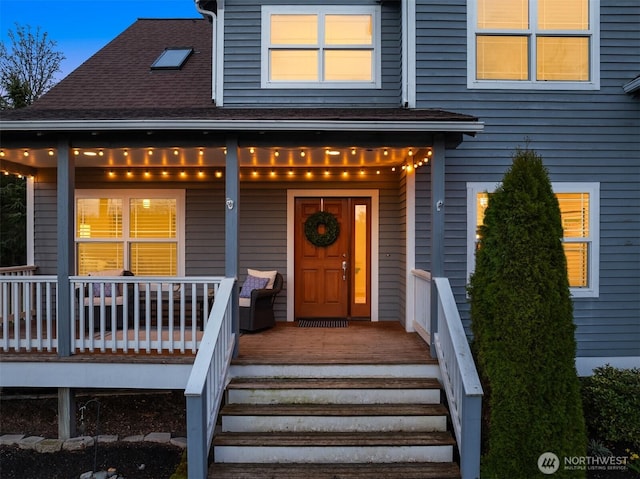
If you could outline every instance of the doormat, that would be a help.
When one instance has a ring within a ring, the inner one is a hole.
[[[299,319],[298,322],[298,327],[305,327],[328,328],[343,328],[348,327],[348,320],[344,319]]]

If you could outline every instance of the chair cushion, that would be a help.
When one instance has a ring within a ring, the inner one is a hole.
[[[255,289],[264,289],[268,282],[268,278],[264,278],[248,275],[242,287],[240,294],[240,298],[248,298],[251,296],[251,292]]]
[[[248,275],[260,278],[268,278],[268,282],[265,287],[267,289],[273,289],[277,272],[278,271],[263,271],[251,269],[247,269]]]
[[[113,295],[112,292],[112,288],[113,284],[111,283],[105,283],[104,286],[104,293],[105,297],[110,297]],[[96,297],[100,297],[100,288],[101,284],[99,283],[93,283],[93,296]]]

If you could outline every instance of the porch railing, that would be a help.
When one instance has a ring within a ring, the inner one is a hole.
[[[431,301],[431,273],[423,270],[412,270],[414,294],[414,328],[429,345],[431,341],[430,334],[430,321],[431,313],[430,309]]]
[[[481,415],[483,391],[450,285],[448,278],[433,278],[436,285],[438,306],[437,331],[433,332],[436,349],[453,425],[460,453],[461,479],[476,479],[480,477],[481,425]]]
[[[213,439],[216,421],[226,385],[229,367],[236,339],[233,329],[233,306],[232,296],[235,280],[230,277],[222,281],[201,342],[185,391],[187,410],[187,447],[188,475],[189,479],[206,479],[207,475],[209,450]]]
[[[135,277],[131,276],[103,277],[71,276],[71,318],[68,318],[74,353],[88,352],[93,353],[196,353],[205,330],[212,304],[223,277]],[[0,271],[0,350],[4,352],[58,352],[57,320],[58,303],[57,276],[4,274]]]
[[[426,305],[421,303],[420,308],[424,307],[427,313],[431,309],[431,280],[435,283],[437,294],[437,326],[434,331],[430,331],[428,319],[424,324],[425,331],[432,335],[439,363],[443,385],[447,398],[454,431],[460,453],[461,479],[476,479],[480,477],[481,427],[481,415],[483,391],[469,345],[448,278],[431,278],[430,274],[424,271],[414,270],[415,286],[420,285],[422,298],[429,298]]]

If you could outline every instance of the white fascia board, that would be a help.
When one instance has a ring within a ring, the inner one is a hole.
[[[484,130],[484,122],[462,121],[339,121],[260,120],[184,120],[180,121],[166,120],[63,120],[59,121],[0,121],[0,131],[79,131],[166,130],[210,130],[277,131],[360,131],[364,132],[381,131],[449,132],[475,134]]]
[[[24,361],[26,362],[0,362],[0,387],[37,387],[102,388],[131,389],[185,389],[193,364],[113,363],[96,363],[59,361],[45,362]]]

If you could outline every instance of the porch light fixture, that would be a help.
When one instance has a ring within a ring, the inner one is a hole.
[[[388,156],[388,150],[386,147],[383,151],[383,155],[386,156]]]
[[[327,149],[326,152],[327,155],[332,156],[336,156],[340,155],[340,151],[331,149]]]
[[[258,176],[258,172],[257,169],[255,169],[252,171],[252,175],[255,177]]]
[[[411,156],[409,157],[413,156],[413,150],[410,148],[408,152],[408,156]]]
[[[215,173],[215,177],[217,178],[221,178],[222,176],[222,172],[219,170],[218,169]]]
[[[328,169],[326,170],[325,170],[324,174],[325,176],[329,176],[330,175],[330,171]]]
[[[25,149],[23,153],[24,156],[27,157],[29,156],[29,151]]]
[[[274,153],[275,158],[276,157],[279,157],[280,153],[279,154],[279,150],[276,149]]]
[[[342,174],[343,177],[347,177],[348,175],[348,171],[346,170],[344,170]]]
[[[94,157],[98,155],[96,152],[92,151],[85,151],[84,150],[83,155],[91,157]]]
[[[293,169],[290,169],[288,172],[288,174],[289,176],[293,176],[294,174]]]
[[[54,151],[53,149],[49,149],[48,152],[49,156],[54,156]],[[4,156],[3,154],[2,156]]]
[[[148,155],[151,156],[153,155],[153,151],[152,149],[148,149]]]
[[[128,170],[126,174],[128,178],[129,177],[132,177],[133,175],[132,171],[130,170]]]
[[[201,170],[199,170],[198,173],[198,177],[202,177],[204,176],[204,172]]]
[[[5,153],[4,150],[0,150],[0,157],[5,157]]]
[[[173,152],[174,156],[178,156],[179,155],[179,151],[178,149],[174,149]]]
[[[111,169],[108,173],[109,177],[113,177],[111,178],[115,177],[115,172],[112,170]]]
[[[167,170],[163,170],[162,172],[162,176],[166,176],[164,177],[168,176],[168,172]]]
[[[145,170],[144,175],[147,178],[149,178],[151,175],[149,171],[150,170]]]
[[[273,168],[270,172],[270,176],[273,177],[277,176],[276,175],[276,173],[274,169]]]
[[[101,157],[104,155],[104,151],[101,149],[98,151],[98,155]]]
[[[186,177],[186,173],[183,169],[180,173],[180,177],[184,178]]]
[[[250,147],[249,152],[251,153],[249,154],[253,154],[255,153],[255,149],[254,147]]]
[[[310,178],[312,177],[312,173],[311,170],[307,170],[306,175],[309,179]]]
[[[204,154],[204,150],[205,149],[201,148],[199,150],[199,156],[203,156]]]
[[[300,156],[303,157],[307,156],[306,155],[305,151],[303,150],[300,151]]]
[[[79,150],[77,149],[74,150],[74,155],[76,155],[76,156],[80,154]]]
[[[357,150],[355,149],[357,148],[352,148],[351,150],[351,154],[354,155],[356,155]]]
[[[127,149],[124,149],[123,154],[126,158],[127,157],[129,153]]]

